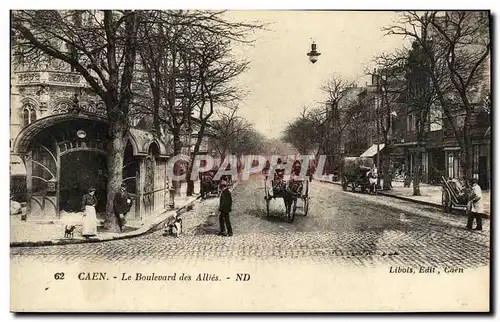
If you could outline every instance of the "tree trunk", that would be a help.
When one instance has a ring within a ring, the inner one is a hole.
[[[382,162],[383,182],[383,190],[390,190],[391,181],[389,170],[390,165],[389,154],[389,147],[385,145],[386,152],[383,158]]]
[[[173,138],[174,152],[174,156],[180,155],[182,150],[182,144],[180,139],[180,135],[179,131],[173,131]],[[176,196],[180,196],[180,194],[181,182],[177,180],[172,180],[172,185],[175,190],[175,194]],[[180,167],[179,161],[175,163],[173,170],[174,170],[174,174],[179,175]]]
[[[421,196],[420,189],[421,174],[422,162],[422,154],[420,151],[420,145],[417,144],[417,151],[415,155],[414,165],[413,170],[413,195],[416,196]]]
[[[123,167],[125,144],[124,139],[126,132],[126,127],[122,125],[112,123],[110,126],[110,133],[111,139],[108,158],[107,160],[108,164],[107,198],[106,205],[106,210],[105,227],[111,231],[115,232],[119,232],[118,224],[115,217],[113,203],[115,194],[118,192],[123,180]],[[135,200],[135,202],[140,202],[139,200]]]
[[[199,148],[201,144],[202,140],[202,136],[198,134],[197,140],[194,147],[194,150],[191,156],[190,161],[190,162],[187,174],[187,196],[192,196],[194,193],[194,182],[191,178],[191,174],[193,170],[194,164],[195,159],[199,152]]]
[[[463,171],[463,175],[466,179],[470,179],[473,178],[473,160],[472,145],[471,141],[469,137],[464,137],[464,146],[462,147],[462,151],[461,164]]]

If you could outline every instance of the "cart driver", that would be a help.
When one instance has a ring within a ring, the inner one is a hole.
[[[274,181],[276,182],[284,180],[284,177],[285,169],[275,169]],[[280,164],[282,164],[282,162],[281,158],[278,158],[277,162],[278,166]]]
[[[301,162],[298,160],[296,160],[293,165],[293,168],[292,173],[296,176],[300,176],[301,166]]]

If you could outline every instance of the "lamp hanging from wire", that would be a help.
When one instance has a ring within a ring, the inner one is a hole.
[[[322,54],[317,51],[317,46],[314,41],[313,43],[312,41],[311,47],[311,51],[306,54],[309,56],[309,59],[313,64],[317,62],[318,58],[318,57]]]

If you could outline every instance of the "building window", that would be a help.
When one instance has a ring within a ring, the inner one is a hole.
[[[448,177],[451,178],[458,178],[462,176],[462,170],[460,166],[460,152],[458,151],[449,151],[451,152],[447,152],[447,163]]]
[[[424,152],[422,154],[422,171],[423,179],[424,177],[427,182],[428,168],[428,153]]]
[[[415,117],[411,112],[407,117],[407,131],[410,132],[414,132],[415,130]]]
[[[22,109],[22,115],[23,127],[25,127],[33,122],[37,119],[35,107],[31,104],[25,104]]]

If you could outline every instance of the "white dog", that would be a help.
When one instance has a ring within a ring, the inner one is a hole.
[[[172,222],[168,222],[170,223],[165,224],[165,232],[176,237],[179,237],[182,232],[182,220],[181,218],[177,218]]]

